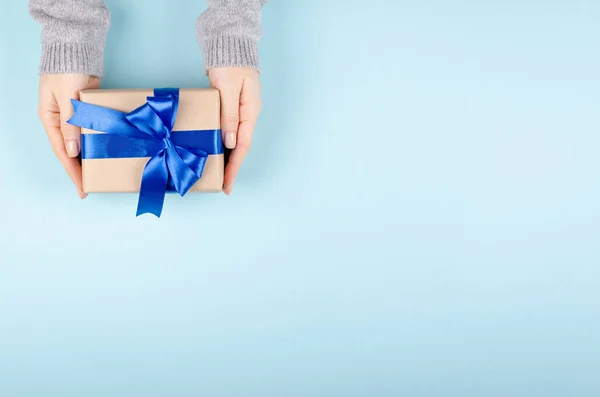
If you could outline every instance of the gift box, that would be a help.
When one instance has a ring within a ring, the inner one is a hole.
[[[219,192],[222,188],[224,173],[224,158],[220,127],[220,109],[219,92],[214,89],[176,89],[168,88],[149,90],[88,90],[80,92],[80,101],[73,101],[74,114],[69,123],[82,127],[81,152],[83,188],[86,193],[105,192],[140,192],[137,214],[152,213],[160,217],[165,193],[176,192],[183,196],[189,191]]]

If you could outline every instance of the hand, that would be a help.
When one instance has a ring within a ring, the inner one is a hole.
[[[254,69],[248,68],[225,67],[209,69],[209,78],[212,86],[219,90],[221,101],[221,126],[225,147],[232,150],[225,171],[223,190],[227,195],[231,194],[236,176],[246,155],[250,148],[254,130],[261,108],[259,73]]]
[[[44,127],[53,150],[55,154],[61,162],[77,189],[79,195],[83,200],[87,195],[83,191],[81,166],[78,157],[80,150],[80,128],[67,123],[73,114],[71,99],[79,99],[80,90],[99,88],[101,80],[92,76],[77,74],[53,74],[51,75],[42,75],[40,79],[38,115]]]

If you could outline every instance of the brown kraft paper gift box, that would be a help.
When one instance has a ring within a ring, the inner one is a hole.
[[[87,193],[104,192],[139,192],[144,168],[150,157],[136,158],[82,159],[83,190]],[[192,130],[208,130],[220,128],[220,103],[219,94],[216,89],[179,89],[179,106],[173,131],[179,131],[183,132]],[[128,113],[146,103],[147,97],[154,96],[154,89],[102,89],[100,90],[87,90],[80,92],[80,101]],[[189,190],[191,191],[218,192],[222,190],[224,171],[224,154],[208,156],[201,179]],[[100,134],[101,132],[82,128],[82,134]]]

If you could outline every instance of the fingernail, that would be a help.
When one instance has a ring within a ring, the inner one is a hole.
[[[229,149],[231,149],[235,148],[236,144],[236,133],[234,132],[229,132],[225,134],[225,146]]]
[[[81,190],[79,189],[77,189],[79,197],[83,200],[84,199],[87,197],[87,194]]]
[[[66,142],[66,150],[69,157],[73,158],[78,156],[79,154],[79,144],[76,140],[71,140]]]

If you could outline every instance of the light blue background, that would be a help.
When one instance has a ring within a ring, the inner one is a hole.
[[[39,28],[29,19],[24,1],[5,4],[0,19],[0,397],[142,396],[316,396],[320,397],[455,396],[598,396],[600,356],[600,117],[600,3],[594,0],[519,1],[273,0],[264,10],[265,37],[261,43],[264,106],[254,144],[233,196],[201,195],[168,198],[162,219],[134,218],[136,195],[97,195],[81,202],[51,151],[36,117],[36,100]],[[195,17],[205,8],[202,1],[110,0],[113,22],[107,46],[105,87],[207,86],[194,36]]]

